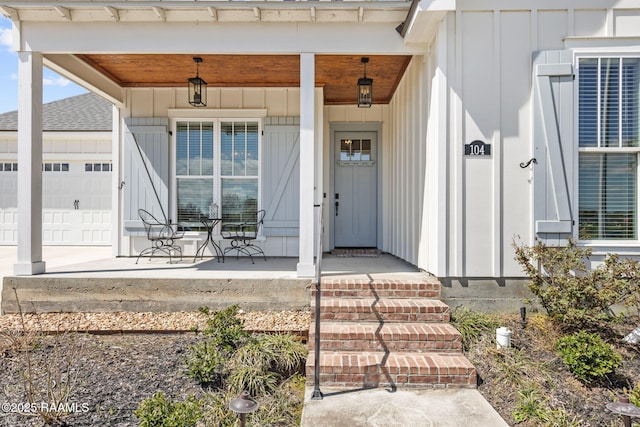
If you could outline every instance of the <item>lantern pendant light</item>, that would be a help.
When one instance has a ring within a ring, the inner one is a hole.
[[[364,67],[364,76],[358,79],[358,107],[365,108],[371,107],[372,103],[372,87],[373,79],[366,77],[366,65],[369,61],[369,58],[363,57],[361,61]]]
[[[203,61],[201,57],[193,57],[193,60],[196,64],[196,76],[188,79],[189,90],[188,91],[188,96],[189,104],[196,107],[207,106],[207,82],[199,77],[198,68],[199,63]]]

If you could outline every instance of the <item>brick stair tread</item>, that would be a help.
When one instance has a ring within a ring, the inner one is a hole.
[[[458,330],[448,323],[441,322],[427,323],[391,323],[367,322],[354,323],[344,322],[321,322],[320,329],[321,339],[334,339],[367,340],[377,339],[377,335],[389,340],[417,340],[456,341],[461,340],[461,335]],[[310,331],[310,337],[314,337],[315,333],[312,327]]]
[[[382,312],[389,311],[397,311],[398,308],[403,308],[404,313],[410,310],[417,310],[420,312],[442,312],[449,311],[449,306],[437,299],[421,298],[406,299],[400,298],[385,298],[381,299],[369,298],[325,298],[321,300],[321,310],[326,310],[330,308],[339,308],[343,311],[355,310],[360,311],[364,309],[370,310],[373,306],[378,311]],[[315,300],[312,300],[311,307],[315,307]]]
[[[441,283],[436,278],[428,277],[423,280],[407,279],[375,279],[371,280],[367,279],[342,279],[324,278],[320,281],[322,286],[329,286],[343,288],[350,288],[361,285],[371,285],[378,286],[382,288],[393,288],[405,286],[407,285],[425,287],[430,287],[441,288]]]
[[[446,353],[461,352],[462,348],[462,338],[459,332],[450,324],[441,322],[426,323],[364,322],[357,323],[351,322],[321,322],[320,343],[322,351],[375,351],[387,349],[391,351],[438,352]],[[310,329],[308,345],[311,351],[315,347],[315,328]]]
[[[375,369],[379,366],[384,367],[385,371],[393,374],[436,375],[466,375],[475,373],[475,368],[467,358],[461,353],[454,354],[448,353],[430,353],[398,352],[386,353],[381,351],[377,352],[355,352],[325,351],[320,353],[320,373],[341,372],[357,373],[364,371]],[[310,353],[307,362],[307,368],[315,366],[314,354]]]
[[[367,280],[323,279],[321,286],[321,291],[323,296],[332,297],[369,297],[377,295],[380,296],[393,296],[397,298],[439,298],[441,294],[441,284],[436,280],[403,280],[383,279],[371,281]],[[315,296],[315,287],[311,292]]]

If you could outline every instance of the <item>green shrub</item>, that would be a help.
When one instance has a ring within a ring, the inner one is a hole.
[[[211,312],[206,308],[200,308],[200,312],[208,317],[203,333],[207,338],[202,342],[190,347],[186,362],[189,376],[204,384],[213,384],[220,383],[222,379],[228,372],[228,362],[236,350],[249,340],[249,334],[243,329],[244,323],[238,316],[238,305],[233,305],[223,310]]]
[[[487,333],[493,336],[493,332],[498,326],[498,322],[491,316],[485,313],[478,311],[474,311],[465,306],[457,306],[451,313],[451,324],[461,333],[463,346],[464,350],[467,351],[471,345],[479,341],[482,336]]]
[[[622,360],[622,356],[615,352],[614,348],[605,342],[596,334],[581,331],[563,337],[558,340],[556,344],[556,349],[564,363],[572,374],[577,378],[587,384],[589,384],[601,379],[607,375],[614,373],[619,366]]]
[[[203,417],[203,402],[192,396],[184,401],[179,401],[175,402],[167,398],[163,392],[155,393],[153,397],[143,400],[134,412],[135,416],[141,420],[140,427],[189,427],[196,426],[197,422]]]
[[[571,239],[565,247],[549,247],[539,241],[531,247],[514,244],[516,259],[530,279],[529,288],[552,319],[563,324],[570,329],[580,329],[604,320],[611,320],[615,318],[611,308],[615,304],[637,304],[638,299],[640,278],[640,264],[634,260],[621,259],[615,254],[608,255],[603,264],[593,269],[588,269],[586,262],[591,255],[591,249],[578,247]]]
[[[210,337],[210,341],[219,347],[224,350],[235,350],[250,336],[244,329],[244,321],[238,317],[239,306],[234,304],[222,310],[216,311],[212,313],[206,308],[200,308],[200,312],[208,316],[205,329],[203,331],[204,335]]]
[[[200,383],[209,384],[215,384],[220,383],[222,379],[228,370],[227,362],[230,356],[230,352],[220,349],[215,342],[209,341],[204,341],[190,347],[185,361],[187,366],[188,375]]]

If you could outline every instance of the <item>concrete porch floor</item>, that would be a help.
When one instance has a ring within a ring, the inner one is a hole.
[[[13,276],[13,265],[16,259],[16,247],[0,247],[0,273],[3,277],[2,312],[11,312],[16,309],[13,288],[18,289],[21,301],[37,302],[36,311],[169,311],[194,310],[203,305],[216,309],[235,302],[247,309],[303,309],[309,307],[312,278],[298,278],[296,274],[297,258],[256,258],[254,264],[247,258],[226,257],[224,264],[214,258],[196,259],[186,256],[180,261],[169,263],[167,258],[141,258],[137,265],[135,257],[112,257],[110,247],[77,247],[69,246],[43,247],[43,258],[47,266],[46,274],[31,276]],[[382,254],[374,258],[349,257],[345,259],[325,253],[322,265],[322,277],[327,278],[379,279],[417,279],[426,274],[406,262],[388,254]]]

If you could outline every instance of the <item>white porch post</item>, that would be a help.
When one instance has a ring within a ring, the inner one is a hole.
[[[299,241],[299,261],[297,267],[297,277],[313,277],[315,273],[313,254],[314,242],[314,175],[315,167],[314,163],[315,149],[315,55],[311,53],[301,53],[300,58],[300,172]]]
[[[17,196],[18,214],[18,229],[17,262],[14,266],[14,275],[33,275],[45,272],[45,264],[42,260],[42,98],[43,59],[41,54],[37,52],[19,52],[18,126],[18,192]]]

